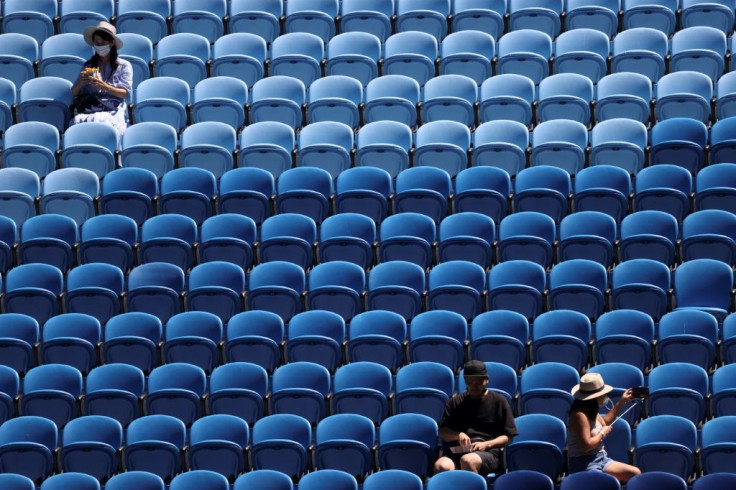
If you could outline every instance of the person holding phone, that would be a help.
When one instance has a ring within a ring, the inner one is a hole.
[[[488,389],[489,378],[486,366],[482,361],[473,360],[465,363],[463,373],[467,388],[465,392],[453,396],[448,402],[439,425],[439,435],[444,444],[443,454],[434,464],[434,473],[451,470],[462,469],[485,475],[500,472],[502,468],[501,448],[508,444],[513,437],[518,434],[511,409],[505,397]]]
[[[626,482],[642,472],[635,466],[613,460],[607,455],[604,445],[604,439],[613,429],[612,425],[621,410],[633,397],[632,388],[627,389],[617,403],[613,404],[608,395],[613,389],[610,385],[606,385],[601,375],[597,373],[587,373],[580,378],[580,383],[572,388],[571,393],[574,397],[574,401],[571,407],[568,425],[568,442],[567,446],[568,466],[569,474],[581,471],[602,471],[612,475],[622,482]],[[599,412],[602,406],[609,409],[605,416],[601,416]]]

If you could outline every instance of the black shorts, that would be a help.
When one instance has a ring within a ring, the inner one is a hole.
[[[484,475],[495,473],[497,474],[503,472],[503,460],[500,449],[495,448],[487,451],[477,451],[473,453],[476,454],[480,457],[482,462],[479,474]],[[454,454],[447,450],[443,451],[443,455],[449,458],[454,462],[456,469],[461,469],[460,460],[463,454]]]

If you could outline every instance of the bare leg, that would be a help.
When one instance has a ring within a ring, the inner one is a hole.
[[[480,469],[482,464],[482,460],[477,454],[473,453],[467,453],[461,457],[460,462],[461,469],[478,473]]]
[[[456,469],[454,462],[450,458],[446,457],[441,457],[435,462],[434,467],[434,474],[446,471],[451,471]]]
[[[632,478],[640,474],[641,473],[640,469],[635,466],[615,461],[606,466],[604,472],[612,475],[622,482],[628,482]]]

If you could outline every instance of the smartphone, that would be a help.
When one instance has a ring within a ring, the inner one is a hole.
[[[646,386],[640,386],[638,387],[633,387],[632,390],[632,396],[635,398],[647,398],[649,395],[649,388]]]

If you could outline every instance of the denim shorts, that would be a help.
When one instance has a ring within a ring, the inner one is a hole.
[[[614,461],[607,454],[605,449],[593,454],[568,458],[568,473],[574,473],[582,471],[604,471],[607,466]]]

